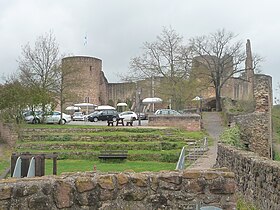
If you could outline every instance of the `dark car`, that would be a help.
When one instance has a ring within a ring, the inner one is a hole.
[[[101,121],[105,121],[109,120],[116,121],[119,117],[118,112],[115,110],[102,110],[100,111],[96,111],[92,113],[88,116],[88,121],[93,122]]]

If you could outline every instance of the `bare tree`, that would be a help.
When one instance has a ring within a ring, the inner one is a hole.
[[[57,81],[56,93],[58,97],[59,104],[61,112],[60,120],[60,124],[64,124],[63,123],[62,111],[66,102],[72,101],[72,99],[76,97],[76,93],[75,95],[71,90],[72,88],[79,87],[80,85],[80,81],[76,79],[75,75],[76,71],[77,68],[75,63],[73,62],[63,62],[63,58],[61,64],[57,70],[56,74],[58,83]]]
[[[221,89],[229,79],[235,75],[245,71],[245,67],[244,63],[246,59],[246,55],[243,49],[243,43],[240,41],[235,41],[236,35],[231,32],[227,32],[223,29],[218,31],[207,36],[201,36],[193,38],[190,41],[192,51],[195,56],[194,60],[198,65],[203,67],[206,71],[200,71],[201,76],[203,74],[205,78],[209,78],[209,83],[212,84],[215,89],[216,99],[216,110],[219,111],[221,110]]]
[[[142,80],[148,78],[158,77],[162,77],[167,82],[165,86],[165,90],[163,94],[165,94],[167,98],[171,99],[172,103],[176,108],[176,102],[178,98],[178,93],[176,89],[177,84],[181,84],[182,80],[188,79],[190,68],[190,56],[188,47],[183,44],[183,38],[179,35],[171,28],[164,28],[160,36],[157,36],[156,41],[151,43],[145,42],[143,49],[144,51],[142,55],[137,57],[132,58],[130,64],[130,72],[125,79],[128,80]]]
[[[59,46],[52,32],[50,32],[38,37],[33,48],[31,47],[29,43],[22,47],[22,51],[21,56],[18,61],[20,74],[19,76],[21,83],[33,90],[34,90],[33,94],[36,95],[41,104],[42,110],[44,112],[47,104],[55,102],[55,93],[57,86],[58,80],[57,73],[59,72],[61,57],[59,53]]]

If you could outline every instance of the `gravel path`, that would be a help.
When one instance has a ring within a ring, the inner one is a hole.
[[[204,115],[202,120],[203,126],[206,131],[213,140],[213,145],[209,146],[209,150],[201,157],[193,163],[190,167],[190,168],[195,169],[202,169],[213,168],[216,162],[217,152],[217,144],[219,139],[219,135],[223,132],[224,128],[222,124],[222,120],[219,112],[206,112],[202,114]]]

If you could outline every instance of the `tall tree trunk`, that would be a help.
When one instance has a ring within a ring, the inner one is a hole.
[[[221,111],[222,110],[221,107],[221,100],[220,91],[220,87],[219,86],[215,88],[216,96],[216,111]]]

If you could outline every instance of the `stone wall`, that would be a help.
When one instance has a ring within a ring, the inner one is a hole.
[[[269,75],[256,74],[253,79],[254,83],[254,102],[255,106],[253,112],[246,114],[234,116],[227,113],[224,115],[227,117],[227,121],[238,125],[241,131],[241,139],[246,147],[251,151],[255,152],[262,156],[270,158],[272,157],[272,121],[271,117],[272,103],[272,79]]]
[[[11,124],[7,124],[0,122],[0,140],[5,143],[11,147],[14,147],[18,138],[18,134],[16,133],[15,129]]]
[[[46,210],[67,209],[101,209],[105,210],[118,209],[138,209],[142,210],[169,209],[196,209],[200,206],[215,206],[227,210],[235,209],[236,205],[235,196],[236,184],[234,180],[234,174],[230,172],[222,170],[197,171],[193,170],[179,171],[168,171],[156,173],[113,173],[107,174],[88,172],[72,174],[67,174],[60,176],[49,176],[36,178],[9,179],[0,181],[0,209],[6,210],[11,209]]]
[[[251,151],[253,151],[264,157],[269,157],[271,156],[270,152],[270,148],[269,127],[269,117],[267,113],[251,113],[251,114],[235,116],[234,120],[239,127],[241,132],[241,139],[245,146]]]
[[[231,171],[235,173],[235,178],[237,185],[237,190],[241,195],[245,196],[246,200],[256,205],[259,209],[272,210],[280,209],[280,178],[280,163],[269,159],[264,157],[261,157],[257,154],[252,152],[246,151],[238,150],[232,147],[227,146],[220,144],[218,147],[217,166],[222,167],[227,167]]]
[[[135,102],[135,98],[136,84],[132,82],[129,82],[125,83],[108,83],[108,100],[113,100],[115,107],[118,102],[126,102],[127,99],[133,100],[133,98]]]
[[[185,114],[187,115],[171,116],[162,116],[150,115],[148,118],[148,125],[151,126],[160,126],[173,127],[177,127],[185,129],[189,131],[200,131],[201,129],[201,116],[197,114]]]
[[[102,60],[93,57],[81,56],[75,56],[71,57],[67,57],[62,59],[62,63],[63,69],[69,69],[66,71],[70,72],[64,77],[65,83],[72,84],[67,86],[68,88],[65,89],[66,94],[73,96],[70,100],[68,105],[72,105],[75,103],[87,102],[99,105],[103,102],[107,102],[107,95],[103,95],[107,93],[106,89],[107,85],[106,84],[107,80],[104,75],[102,71]]]

